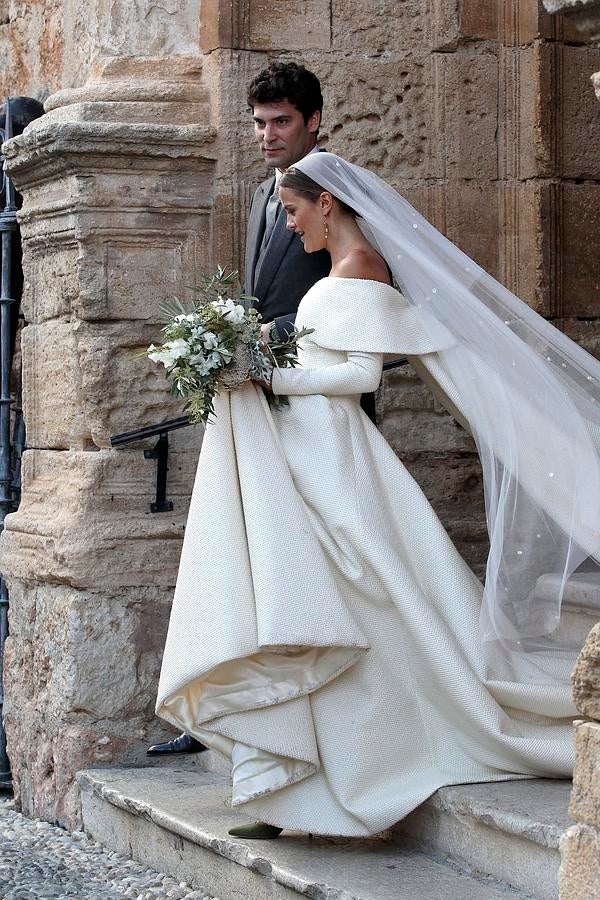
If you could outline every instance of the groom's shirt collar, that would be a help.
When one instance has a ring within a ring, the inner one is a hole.
[[[279,184],[281,177],[286,173],[282,170],[276,168],[274,171],[275,173],[275,180],[274,191],[278,190]],[[309,152],[307,155],[310,155],[321,150],[316,144]]]

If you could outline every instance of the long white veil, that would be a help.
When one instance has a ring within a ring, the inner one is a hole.
[[[533,679],[544,681],[556,674],[556,666],[547,666],[550,656],[564,658],[562,677],[567,677],[573,649],[561,640],[560,613],[565,581],[586,560],[600,560],[600,363],[527,306],[443,236],[401,196],[375,174],[324,151],[306,157],[294,166],[357,212],[363,232],[388,263],[397,283],[410,304],[428,311],[454,335],[457,344],[426,361],[429,373],[466,419],[476,443],[483,468],[487,520],[490,542],[482,610],[482,638],[501,650],[505,663],[526,652]]]

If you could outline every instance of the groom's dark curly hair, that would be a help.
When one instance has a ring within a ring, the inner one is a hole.
[[[253,110],[255,103],[266,103],[287,100],[301,112],[306,123],[315,111],[323,112],[323,99],[319,80],[315,74],[300,64],[292,62],[272,62],[269,67],[258,74],[251,83],[248,90],[247,103]]]

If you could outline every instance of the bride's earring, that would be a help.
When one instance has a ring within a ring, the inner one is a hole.
[[[324,234],[325,244],[327,244],[329,231],[327,221],[324,217],[323,221],[324,225]]]

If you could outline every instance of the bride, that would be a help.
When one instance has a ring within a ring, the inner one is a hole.
[[[309,155],[281,178],[280,195],[291,228],[300,235],[307,253],[327,247],[332,257],[331,274],[315,284],[300,303],[296,325],[314,330],[302,343],[299,368],[274,370],[270,385],[247,384],[217,398],[216,422],[206,428],[191,505],[160,680],[156,713],[231,759],[233,804],[261,822],[232,830],[248,837],[275,837],[284,828],[329,835],[367,836],[393,825],[443,785],[533,776],[568,777],[573,764],[569,675],[577,650],[562,638],[559,607],[565,580],[587,558],[600,557],[599,364],[522,303],[443,237],[402,198],[375,175],[326,152]],[[380,383],[384,354],[403,354],[476,440],[484,472],[490,550],[484,589],[458,553],[421,490],[359,406],[360,396]],[[558,573],[556,597],[536,589],[539,577]],[[281,410],[270,410],[263,388],[290,399]]]

